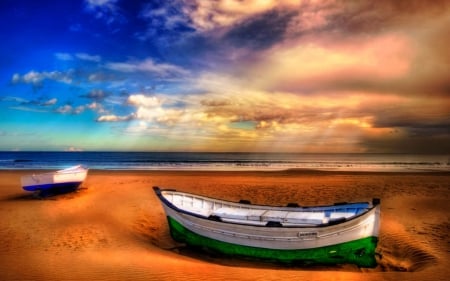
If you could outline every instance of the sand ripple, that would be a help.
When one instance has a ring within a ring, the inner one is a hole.
[[[448,204],[450,200],[450,175],[415,174],[301,173],[295,172],[269,173],[146,172],[92,171],[86,183],[86,189],[45,200],[35,200],[21,190],[18,184],[20,175],[25,172],[0,172],[0,280],[241,280],[414,280],[447,280],[450,273],[450,220],[448,214]],[[375,197],[382,199],[382,211],[378,266],[373,269],[361,269],[353,265],[330,266],[291,266],[220,256],[197,251],[176,243],[170,237],[166,219],[160,203],[150,188],[155,185],[236,201],[249,198],[253,203],[274,205],[294,202],[304,205],[326,204],[332,202],[366,200]]]
[[[426,246],[414,238],[413,234],[407,232],[396,222],[385,220],[384,225],[385,231],[381,233],[380,239],[380,243],[378,247],[378,251],[381,255],[379,261],[379,270],[384,271],[405,271],[410,272],[423,270],[427,267],[437,264],[437,259]]]
[[[394,271],[401,272],[409,272],[420,271],[430,266],[437,264],[437,258],[410,234],[402,230],[387,229],[386,233],[382,234],[377,251],[378,253],[377,258],[378,266],[374,269],[360,269],[353,265],[319,266],[309,266],[276,264],[268,262],[263,262],[249,259],[233,258],[223,256],[212,253],[199,251],[174,242],[171,238],[166,227],[155,228],[153,223],[148,220],[143,219],[135,223],[135,230],[145,239],[152,244],[162,249],[170,251],[179,255],[196,259],[211,263],[229,266],[242,267],[290,269],[296,268],[301,270],[352,271],[377,272],[375,271],[390,272]]]

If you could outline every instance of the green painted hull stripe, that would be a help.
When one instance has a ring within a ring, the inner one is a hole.
[[[284,250],[261,248],[234,244],[217,240],[202,236],[191,231],[186,228],[174,219],[168,216],[170,232],[173,239],[191,246],[203,248],[212,251],[231,256],[239,256],[288,263],[315,264],[355,264],[361,267],[375,267],[377,264],[375,258],[375,251],[378,241],[378,237],[370,237],[334,245],[310,249],[288,250]]]

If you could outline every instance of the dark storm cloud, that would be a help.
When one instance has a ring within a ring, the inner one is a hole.
[[[361,139],[361,143],[363,146],[368,148],[367,152],[400,153],[429,153],[433,154],[448,153],[450,150],[450,136],[445,134],[433,135],[422,135],[424,134],[416,135],[414,134],[398,135],[394,132],[392,132],[391,136],[376,137],[372,136],[366,136]]]
[[[292,11],[286,11],[275,9],[259,15],[257,15],[236,25],[224,36],[223,40],[232,44],[233,46],[242,48],[243,47],[249,48],[256,50],[267,48],[283,40],[284,33],[290,21],[298,12]]]
[[[410,0],[403,0],[393,1],[389,0],[369,1],[341,1],[335,2],[335,12],[329,15],[327,29],[331,29],[349,33],[362,32],[384,32],[388,28],[405,26],[407,27],[412,25],[419,26],[423,24],[422,20],[427,20],[441,16],[450,8],[450,2],[445,0],[432,1]]]

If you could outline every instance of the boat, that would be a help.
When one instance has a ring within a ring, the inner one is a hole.
[[[302,207],[295,203],[290,203],[286,206],[277,206],[255,205],[246,200],[237,203],[178,191],[171,189],[162,189],[158,187],[152,187],[161,202],[167,218],[170,234],[175,241],[183,243],[188,246],[224,255],[291,264],[311,265],[318,264],[330,265],[347,264],[354,264],[360,267],[374,268],[377,264],[375,251],[378,241],[380,222],[380,200],[375,198],[371,202],[337,203],[333,205]]]
[[[60,193],[74,191],[80,186],[87,176],[88,170],[87,168],[81,165],[77,165],[66,169],[60,170],[53,172],[38,174],[26,175],[21,177],[21,182],[23,190],[29,191],[40,192],[41,194],[54,193]]]

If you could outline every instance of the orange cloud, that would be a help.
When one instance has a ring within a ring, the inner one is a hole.
[[[388,34],[372,38],[345,39],[341,42],[331,42],[323,40],[308,42],[301,41],[277,46],[265,52],[260,61],[249,67],[248,77],[259,77],[256,82],[258,87],[268,89],[290,89],[319,88],[329,85],[365,80],[389,80],[401,78],[408,73],[414,53],[407,37],[396,34]]]
[[[250,17],[270,10],[279,7],[298,7],[301,1],[289,0],[283,0],[279,1],[275,0],[221,0],[217,1],[201,0],[197,0],[195,9],[189,12],[189,15],[196,29],[202,31],[206,31],[218,28],[227,27],[238,23]]]

